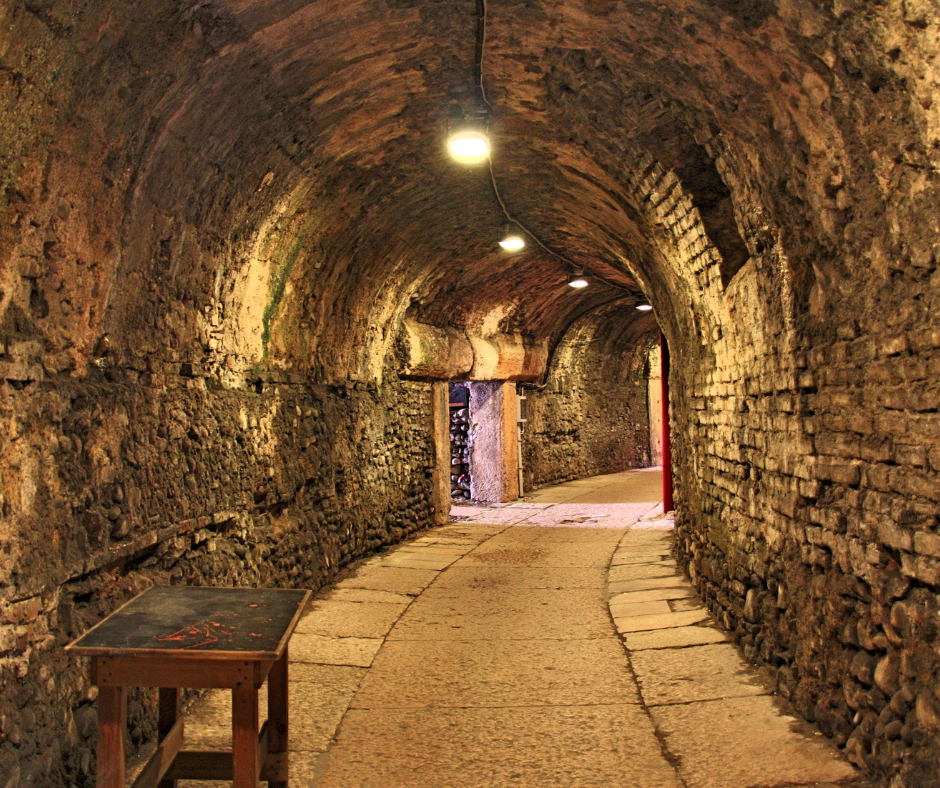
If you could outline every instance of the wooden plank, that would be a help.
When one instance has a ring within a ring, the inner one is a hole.
[[[155,658],[144,658],[129,656],[95,657],[95,682],[100,686],[128,686],[176,688],[194,687],[207,688],[230,688],[259,687],[257,663],[247,660],[236,662],[207,659],[204,653],[202,661],[184,660],[166,656]]]
[[[127,688],[123,686],[110,686],[99,688],[98,702],[97,777],[96,784],[97,788],[125,788],[125,763],[124,740],[126,724]]]
[[[156,750],[142,770],[133,784],[132,788],[156,788],[167,783],[175,785],[175,780],[171,779],[166,780],[162,779],[172,765],[182,745],[183,737],[183,719],[180,717],[161,740]]]
[[[270,730],[269,722],[265,721],[261,728],[257,744],[257,767],[259,779],[268,755]]]
[[[233,774],[233,756],[231,752],[183,750],[177,756],[175,761],[167,773],[167,777],[176,780],[224,780],[231,781]]]
[[[176,747],[178,751],[181,745],[183,736],[183,721],[180,715],[182,694],[182,689],[161,687],[158,696],[158,743],[162,743],[179,724],[180,732],[180,744]],[[177,788],[177,781],[172,779],[164,779],[159,781],[158,788]]]
[[[261,660],[254,663],[255,668],[254,677],[254,686],[260,688],[268,676],[271,669],[276,661],[274,660]]]
[[[268,781],[270,787],[276,784],[288,785],[289,763],[288,765],[289,753],[269,753],[262,768],[260,779]]]
[[[233,788],[257,788],[260,769],[258,727],[259,720],[258,693],[254,688],[234,688],[232,692],[233,754]]]
[[[233,753],[224,751],[209,751],[181,750],[166,775],[175,780],[233,780]],[[256,744],[259,763],[265,763],[259,775],[270,773],[277,775],[282,774],[278,756],[268,755],[270,732],[270,727],[266,721],[257,738]]]
[[[286,647],[281,657],[272,667],[268,676],[268,723],[270,730],[268,749],[271,755],[287,754],[289,739],[288,687],[288,655]],[[278,768],[273,767],[274,761],[267,757],[262,758],[270,788],[287,788],[288,778],[286,758],[278,760]]]

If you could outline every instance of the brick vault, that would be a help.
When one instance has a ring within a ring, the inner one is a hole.
[[[936,785],[940,743],[938,596],[940,589],[940,200],[940,12],[931,0],[564,0],[219,0],[213,3],[160,0],[8,0],[0,12],[0,785],[88,785],[93,778],[93,691],[82,668],[60,651],[63,644],[150,583],[320,587],[350,562],[448,517],[447,380],[501,381],[530,388],[531,424],[521,450],[528,485],[649,463],[645,364],[659,325],[671,350],[673,464],[680,563],[750,659],[775,669],[779,691],[869,772],[908,787]],[[490,168],[455,165],[443,144],[454,113],[477,102],[480,59],[493,149]],[[505,220],[503,205],[539,241],[510,256],[494,243]],[[147,696],[131,702],[132,739],[148,739]],[[566,287],[566,275],[580,267],[592,281],[582,292]],[[646,316],[633,308],[642,295],[656,308]]]

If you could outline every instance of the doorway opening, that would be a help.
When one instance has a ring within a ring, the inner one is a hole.
[[[513,501],[519,498],[519,406],[515,383],[503,381],[463,381],[449,384],[449,415],[451,498],[453,502],[471,501],[492,503]]]
[[[467,501],[471,499],[471,457],[469,405],[470,397],[469,383],[450,383],[449,388],[449,427],[451,454],[451,497],[453,501]]]

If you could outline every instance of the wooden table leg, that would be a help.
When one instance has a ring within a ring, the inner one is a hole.
[[[179,719],[182,693],[181,688],[160,688],[158,706],[158,743],[163,741]],[[159,782],[158,788],[177,788],[177,779],[164,779]]]
[[[257,788],[259,768],[258,757],[259,716],[258,693],[257,689],[251,687],[243,689],[232,689],[233,757],[233,788]]]
[[[288,706],[288,662],[287,649],[285,648],[284,654],[272,667],[268,676],[268,680],[269,770],[268,788],[288,788],[288,751],[289,729]]]
[[[125,761],[124,740],[126,724],[127,688],[123,686],[100,686],[98,697],[97,780],[97,788],[125,788]]]

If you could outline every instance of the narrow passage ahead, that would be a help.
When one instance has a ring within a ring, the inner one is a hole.
[[[536,492],[520,502],[492,507],[456,507],[457,521],[366,562],[313,603],[291,642],[291,785],[320,788],[490,788],[499,787],[763,788],[790,785],[864,785],[827,739],[786,712],[758,672],[746,666],[703,607],[671,558],[672,524],[658,504],[660,477],[656,471],[635,471],[579,481]],[[194,708],[186,739],[206,747],[225,747],[229,720],[226,694],[216,691]]]

